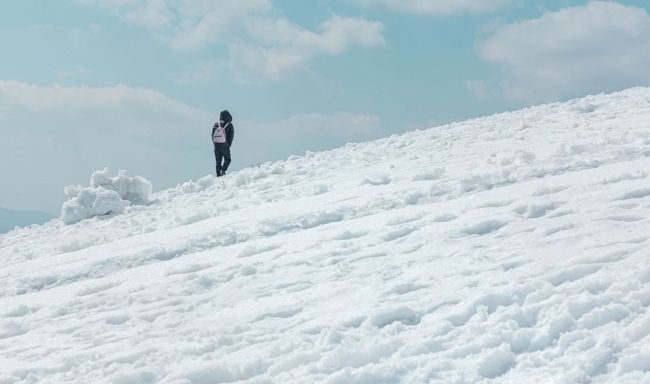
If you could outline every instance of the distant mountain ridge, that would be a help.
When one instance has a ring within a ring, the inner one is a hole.
[[[0,207],[0,233],[5,233],[17,227],[23,227],[35,224],[43,224],[55,217],[47,213],[35,211],[24,211],[7,209]]]

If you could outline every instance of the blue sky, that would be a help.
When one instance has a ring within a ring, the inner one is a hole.
[[[236,136],[233,151],[233,169],[358,141],[535,104],[650,83],[650,5],[645,1],[405,0],[21,0],[0,4],[0,173],[7,182],[0,191],[0,207],[58,212],[66,184],[87,184],[91,171],[107,166],[148,177],[158,190],[211,173],[214,169],[209,130],[220,109],[228,108],[235,116]]]

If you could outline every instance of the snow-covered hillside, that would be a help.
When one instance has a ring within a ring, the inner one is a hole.
[[[124,214],[85,220],[66,227],[61,220],[0,236],[0,383],[186,383],[650,383],[650,89],[638,88],[528,109],[410,133],[239,171],[219,179],[211,176],[154,194],[151,205],[129,207]]]

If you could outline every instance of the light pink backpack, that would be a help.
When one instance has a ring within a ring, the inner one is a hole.
[[[227,137],[226,139],[226,135],[225,128],[231,123],[229,122],[223,126],[222,127],[220,123],[217,123],[217,127],[214,131],[213,136],[213,142],[215,143],[222,144],[226,143]]]

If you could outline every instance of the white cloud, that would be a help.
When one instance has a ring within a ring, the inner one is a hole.
[[[172,47],[178,51],[196,51],[212,44],[227,42],[241,35],[245,21],[251,18],[266,17],[272,12],[272,6],[269,0],[223,0],[219,1],[207,0],[184,0],[179,2],[169,1],[173,6],[176,17],[176,24],[165,32]]]
[[[644,9],[623,5],[610,1],[591,1],[585,5],[547,13],[540,18],[506,25],[498,29],[493,35],[478,43],[478,53],[483,60],[497,66],[503,73],[499,79],[474,82],[468,82],[468,87],[480,97],[497,96],[522,101],[548,101],[585,94],[613,90],[638,85],[650,85],[650,38],[650,17]]]
[[[395,10],[408,13],[441,16],[464,12],[476,13],[489,12],[513,3],[513,0],[356,0],[357,2],[367,6],[383,6]]]
[[[385,44],[382,34],[383,24],[358,18],[334,16],[318,26],[318,32],[305,30],[286,19],[258,19],[248,23],[247,28],[255,44],[243,42],[237,42],[230,45],[230,65],[241,77],[243,72],[251,72],[263,75],[266,78],[276,80],[303,67],[312,58],[319,55],[330,55],[339,54],[355,46],[368,47],[377,47]]]
[[[276,80],[307,65],[311,59],[320,55],[331,55],[340,54],[357,47],[376,47],[384,44],[382,33],[383,27],[381,23],[360,18],[332,16],[326,20],[314,31],[306,29],[277,14],[269,0],[113,0],[76,0],[84,4],[100,6],[113,12],[126,22],[144,27],[156,37],[167,44],[175,51],[184,52],[198,51],[214,45],[225,45],[229,47],[230,56],[227,61],[239,75],[245,71]]]
[[[305,66],[308,59],[308,52],[303,52],[287,47],[268,47],[241,42],[230,44],[229,51],[229,61],[228,65],[232,70],[235,76],[235,80],[241,82],[248,82],[251,76],[255,77],[260,74],[264,79],[273,80],[279,80],[288,74]]]
[[[333,16],[318,27],[318,32],[305,30],[286,19],[277,19],[266,18],[253,20],[247,26],[252,37],[261,44],[268,45],[274,45],[289,46],[309,51],[318,51],[333,54],[341,53],[356,45],[364,47],[382,46],[385,42],[381,34],[383,27],[382,23],[370,21],[360,18]]]
[[[179,182],[213,173],[214,161],[209,132],[217,114],[197,109],[172,99],[154,90],[134,88],[121,85],[110,87],[83,87],[41,86],[12,81],[0,81],[0,152],[5,160],[0,163],[0,172],[6,179],[22,181],[0,188],[0,202],[6,207],[29,208],[56,213],[64,199],[63,186],[70,184],[86,184],[92,171],[108,166],[112,169],[124,169],[152,180],[157,189],[174,185]],[[237,168],[302,153],[307,149],[316,150],[338,146],[350,141],[366,140],[381,135],[381,124],[377,116],[340,113],[330,115],[316,114],[299,115],[275,122],[261,122],[241,121],[237,112],[231,110],[235,118],[236,136],[233,148],[233,168]]]
[[[128,21],[151,29],[155,29],[159,30],[168,27],[172,23],[174,16],[164,0],[150,0],[139,5],[123,13],[123,17]]]
[[[241,22],[249,17],[266,15],[273,9],[269,0],[113,0],[76,0],[82,4],[101,7],[110,11],[126,22],[143,27],[174,49],[183,52],[200,50],[216,42],[226,40],[235,36],[241,31]]]

